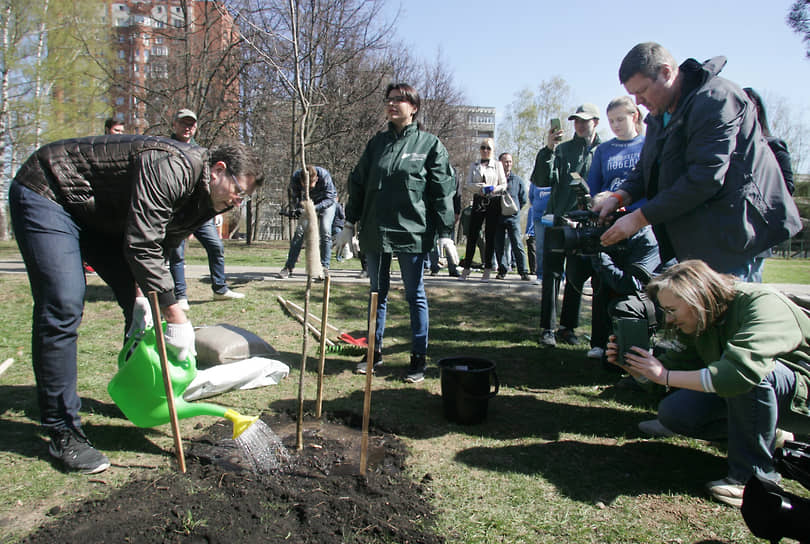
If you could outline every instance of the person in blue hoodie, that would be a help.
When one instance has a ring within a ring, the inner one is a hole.
[[[613,192],[617,190],[639,160],[644,142],[642,113],[631,97],[623,96],[613,100],[608,104],[606,112],[611,130],[616,137],[599,145],[594,153],[587,181],[592,198],[601,192],[608,191]],[[627,207],[627,211],[631,211],[643,205],[647,200],[642,198]]]

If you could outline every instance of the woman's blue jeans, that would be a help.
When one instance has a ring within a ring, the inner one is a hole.
[[[779,479],[773,464],[775,433],[779,420],[779,414],[783,414],[790,410],[790,399],[796,387],[796,379],[793,371],[777,361],[774,370],[748,392],[733,397],[723,398],[716,394],[687,390],[678,390],[663,399],[659,405],[659,419],[664,426],[679,434],[707,440],[718,440],[727,439],[728,461],[728,476],[741,483],[746,483],[754,473],[773,480]]]
[[[396,253],[405,289],[405,294],[410,310],[410,319],[412,338],[412,353],[423,354],[427,353],[429,320],[427,299],[423,280],[426,254],[404,253]],[[390,285],[390,270],[392,258],[392,253],[366,252],[368,272],[372,292],[378,292],[375,339],[375,351],[381,351],[384,333],[387,308],[387,301]]]
[[[9,203],[13,229],[28,275],[34,303],[31,334],[32,356],[41,421],[46,429],[80,428],[79,412],[81,403],[77,390],[77,349],[78,329],[81,322],[86,288],[83,261],[87,262],[111,288],[125,315],[125,332],[129,327],[135,295],[135,281],[124,257],[122,236],[113,237],[84,228],[59,204],[38,194],[14,181],[9,188]]]

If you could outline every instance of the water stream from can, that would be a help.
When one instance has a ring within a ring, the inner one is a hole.
[[[265,474],[280,470],[288,465],[290,460],[289,453],[279,437],[269,426],[260,419],[258,419],[236,438],[235,442],[245,454],[246,459],[250,462],[254,473]]]

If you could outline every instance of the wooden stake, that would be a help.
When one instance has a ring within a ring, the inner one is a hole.
[[[303,313],[304,309],[289,300],[282,302],[288,307],[288,311],[291,308]],[[310,313],[311,314],[306,314],[308,318],[314,321],[316,326],[323,326],[322,320]],[[331,324],[327,322],[325,327],[334,332],[339,334],[343,332],[339,329]],[[283,301],[284,299],[277,295],[277,298]]]
[[[164,386],[174,440],[176,455],[181,473],[186,473],[186,467],[178,420],[170,374],[162,325],[159,303],[156,291],[150,291],[148,294],[151,307],[159,357],[161,364]]]
[[[306,365],[308,344],[308,339],[307,328],[308,322],[304,319],[302,350],[302,355],[299,379],[298,398],[298,414],[296,428],[296,447],[299,451],[303,450],[303,420],[304,404],[303,393],[304,377]],[[312,279],[312,275],[308,275],[305,293],[305,311],[304,315],[308,315]]]
[[[368,429],[370,416],[371,398],[371,388],[374,363],[374,356],[378,292],[372,292],[371,297],[369,313],[368,334],[368,349],[366,359],[366,381],[364,399],[362,429],[360,461],[360,474],[365,475],[367,466],[368,448]]]
[[[324,375],[326,346],[326,326],[328,322],[328,313],[330,293],[330,276],[327,274],[324,280],[324,290],[322,308],[322,313],[320,337],[320,356],[318,370],[317,395],[316,400],[315,418],[321,419],[322,414],[323,383]]]

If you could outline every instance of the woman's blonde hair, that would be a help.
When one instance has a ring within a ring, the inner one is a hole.
[[[737,280],[734,276],[719,273],[710,268],[706,263],[700,260],[688,260],[676,264],[651,279],[646,288],[648,295],[652,298],[657,298],[658,293],[662,290],[666,290],[679,299],[685,302],[690,309],[694,312],[697,319],[696,335],[700,334],[713,325],[726,313],[729,304],[736,294],[735,284]]]
[[[480,145],[482,146],[486,144],[490,147],[493,154],[492,156],[494,157],[494,153],[495,147],[494,140],[495,139],[487,137],[489,138],[485,138],[482,140]]]
[[[636,114],[634,125],[638,134],[644,134],[644,127],[643,116],[639,107],[631,97],[626,95],[613,99],[608,105],[606,111],[608,113],[612,110],[621,107],[625,108],[628,114]]]

